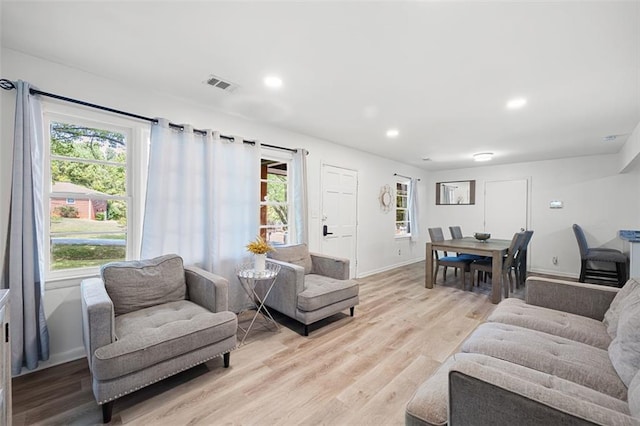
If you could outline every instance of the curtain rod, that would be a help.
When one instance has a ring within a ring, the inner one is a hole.
[[[157,124],[158,120],[154,118],[148,117],[95,104],[51,93],[46,92],[31,88],[30,90],[30,94],[35,95],[40,95],[56,99],[105,111]],[[12,90],[16,88],[15,84],[11,81],[7,79],[0,79],[0,88],[7,90]],[[297,149],[294,149],[267,144],[261,143],[261,146],[293,152],[297,152]],[[184,130],[184,126],[177,124],[169,123],[170,127],[175,129]],[[219,138],[233,141],[234,137],[221,134]],[[206,131],[197,129],[193,129],[193,132],[198,134],[205,135]],[[256,142],[252,140],[243,140],[243,143],[254,145]]]
[[[401,175],[403,174],[394,173],[394,176],[397,176],[409,179],[413,179],[412,177]],[[419,178],[416,179],[419,181],[421,181],[421,179]]]

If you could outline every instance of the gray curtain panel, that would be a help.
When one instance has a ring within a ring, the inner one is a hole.
[[[2,286],[10,289],[10,317],[12,357],[12,375],[18,375],[24,366],[30,369],[36,368],[40,360],[47,360],[49,356],[49,337],[43,307],[44,280],[42,179],[43,167],[43,138],[42,115],[40,103],[37,97],[29,95],[30,84],[20,81],[15,83],[17,89],[12,170],[11,203],[9,221],[9,228]]]
[[[411,241],[415,242],[419,241],[420,232],[420,217],[418,197],[418,184],[419,180],[416,178],[412,178],[410,182],[408,198],[408,206],[410,219],[411,233]]]
[[[299,148],[293,155],[292,168],[292,175],[294,210],[295,232],[295,244],[309,244],[308,231],[308,206],[307,183],[307,171],[306,158],[309,151]]]

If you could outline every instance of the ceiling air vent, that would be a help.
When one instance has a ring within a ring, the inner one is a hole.
[[[238,85],[225,80],[221,78],[214,75],[210,75],[206,82],[209,86],[215,87],[228,92],[232,92],[238,88]]]

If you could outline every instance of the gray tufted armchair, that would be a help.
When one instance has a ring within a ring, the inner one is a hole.
[[[183,267],[183,259],[176,255],[166,255],[150,260],[109,263],[101,269],[101,278],[83,279],[81,287],[83,338],[92,379],[92,387],[96,400],[102,407],[104,423],[110,422],[115,399],[218,356],[224,356],[224,366],[229,367],[230,353],[236,346],[237,316],[228,310],[228,280],[196,267]]]

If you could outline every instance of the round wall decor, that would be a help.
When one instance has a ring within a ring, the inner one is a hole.
[[[379,197],[378,197],[380,204],[380,209],[386,213],[390,211],[392,207],[393,203],[393,197],[392,188],[388,184],[381,187]]]

